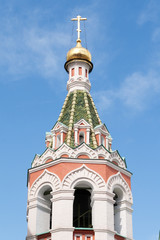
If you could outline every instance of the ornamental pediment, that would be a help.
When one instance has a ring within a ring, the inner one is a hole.
[[[60,122],[57,122],[53,128],[52,128],[51,132],[57,132],[61,130],[63,130],[67,132],[68,131],[68,127],[64,124]]]
[[[80,145],[76,148],[74,150],[72,153],[71,157],[76,158],[78,158],[79,155],[86,155],[90,158],[93,159],[97,159],[98,157],[98,156],[97,152],[84,143]]]
[[[114,163],[117,163],[117,165],[125,169],[126,169],[126,165],[125,162],[120,155],[118,151],[114,151],[113,153],[112,151],[109,157],[109,160]]]
[[[55,153],[52,149],[48,148],[43,152],[43,154],[41,156],[37,155],[35,157],[32,164],[32,167],[35,167],[45,163],[48,159],[50,159],[54,160],[55,158]]]
[[[106,128],[105,124],[100,124],[102,125],[99,125],[94,128],[96,134],[97,131],[97,133],[100,132],[106,135],[110,135],[109,134],[107,127]]]
[[[79,120],[76,124],[75,122],[74,127],[81,128],[79,127],[90,128],[90,125],[86,120],[83,119]]]
[[[104,156],[105,159],[108,159],[110,156],[110,154],[103,145],[101,145],[95,150],[98,154],[98,156]]]

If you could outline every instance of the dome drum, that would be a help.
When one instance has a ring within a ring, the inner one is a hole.
[[[84,62],[88,64],[89,66],[89,74],[92,70],[93,68],[93,63],[91,61],[84,59],[80,58],[82,59],[71,59],[65,62],[64,67],[67,72],[70,72],[68,70],[68,66],[69,64],[75,62],[73,63],[78,62],[76,63],[80,62]]]

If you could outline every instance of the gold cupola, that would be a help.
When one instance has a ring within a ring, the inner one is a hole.
[[[79,39],[77,39],[77,45],[75,47],[70,49],[67,54],[66,61],[65,65],[64,66],[67,72],[68,72],[68,66],[71,62],[75,62],[82,61],[88,63],[89,67],[89,72],[91,72],[93,68],[93,65],[91,61],[91,54],[86,48],[82,47],[81,42],[81,40]]]

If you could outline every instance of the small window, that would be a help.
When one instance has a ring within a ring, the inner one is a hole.
[[[105,137],[101,136],[101,143],[104,147],[104,138]]]
[[[82,67],[79,67],[79,75],[82,75]]]
[[[82,144],[80,143],[84,142],[84,132],[80,132],[79,135],[79,144]]]
[[[61,142],[61,135],[59,133],[57,136],[57,142],[56,147],[58,148],[60,146]]]
[[[71,76],[74,76],[75,74],[75,69],[73,67],[71,70]]]
[[[86,79],[88,77],[88,73],[86,68],[85,70],[85,75]]]

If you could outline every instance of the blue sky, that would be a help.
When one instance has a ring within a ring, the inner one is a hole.
[[[0,222],[2,239],[21,240],[25,238],[27,229],[26,218],[27,194],[27,170],[30,166],[35,153],[41,154],[45,148],[45,132],[50,130],[57,120],[63,103],[67,93],[66,88],[68,76],[64,69],[65,58],[68,50],[75,45],[76,35],[76,26],[69,20],[79,14],[88,19],[85,25],[86,38],[84,32],[84,27],[82,23],[82,44],[85,48],[87,39],[87,48],[91,51],[94,68],[90,76],[92,86],[91,93],[101,119],[107,126],[113,138],[113,149],[118,149],[121,155],[126,157],[128,170],[133,172],[132,183],[134,202],[133,224],[134,240],[157,240],[160,227],[160,209],[159,205],[160,193],[160,180],[159,176],[160,162],[159,152],[160,144],[160,109],[160,0],[136,0],[132,1],[124,0],[99,0],[95,1],[87,0],[76,1],[30,0],[12,0],[4,1],[0,0],[0,109],[1,113],[0,122],[1,169],[0,180],[1,189],[0,208],[1,215]]]

